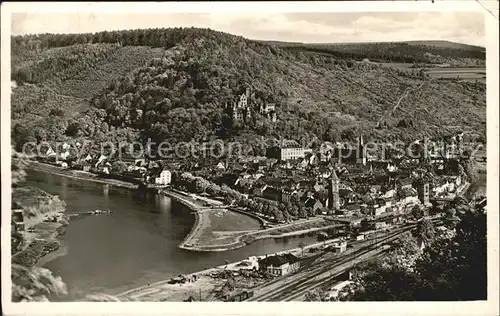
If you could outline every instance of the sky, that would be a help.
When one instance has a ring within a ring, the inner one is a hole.
[[[378,12],[372,13],[360,12],[336,13],[250,13],[206,14],[196,13],[150,14],[146,13],[130,14],[88,13],[12,13],[12,35],[44,33],[80,33],[128,29],[166,27],[203,27],[243,36],[250,39],[313,43],[375,42],[386,41],[434,40],[444,40],[475,45],[485,46],[484,16],[477,12],[420,12],[388,13]]]

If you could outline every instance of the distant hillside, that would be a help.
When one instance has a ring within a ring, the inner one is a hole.
[[[297,43],[276,42],[275,44],[280,47],[285,49],[307,53],[325,54],[340,58],[348,58],[356,60],[361,60],[367,58],[371,60],[383,62],[418,63],[439,64],[446,63],[456,67],[485,67],[485,48],[481,47],[457,43],[442,41],[409,41],[407,42],[384,42],[362,43],[313,44]]]
[[[48,140],[78,137],[99,140],[133,139],[137,137],[176,141],[199,140],[215,137],[253,142],[260,135],[298,139],[315,136],[327,141],[344,140],[353,141],[361,133],[372,139],[412,139],[416,137],[442,135],[462,130],[470,130],[485,137],[485,87],[484,83],[430,80],[421,72],[400,70],[352,60],[348,57],[331,54],[307,53],[303,50],[262,43],[215,31],[190,28],[123,31],[76,35],[48,35],[13,38],[13,52],[20,52],[13,60],[13,77],[20,85],[12,90],[13,140],[19,144],[29,139]],[[231,101],[247,87],[251,90],[252,118],[246,122],[234,121],[225,110],[225,104]],[[260,104],[276,104],[278,122],[274,123],[257,112]],[[413,45],[404,44],[406,50]],[[55,121],[58,128],[51,128]]]
[[[404,42],[407,43],[411,45],[421,45],[437,47],[446,48],[458,49],[475,51],[484,52],[486,51],[485,47],[454,42],[449,41],[437,40],[429,40],[425,41],[408,41]]]

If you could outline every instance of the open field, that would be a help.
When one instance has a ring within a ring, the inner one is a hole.
[[[258,230],[260,227],[259,222],[255,219],[243,214],[234,212],[227,210],[214,210],[207,213],[210,219],[211,225],[213,231],[235,231]]]
[[[433,79],[452,79],[473,80],[477,80],[481,82],[485,82],[486,74],[486,68],[468,68],[446,67],[430,67],[424,67],[426,73]],[[408,71],[417,70],[417,71],[421,68],[414,68],[414,63],[377,63],[382,66],[389,67]]]
[[[486,77],[486,69],[476,68],[432,68],[426,72],[431,78],[440,79],[452,79],[473,80],[477,80],[485,83]]]

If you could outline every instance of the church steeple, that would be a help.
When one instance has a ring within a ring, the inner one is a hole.
[[[331,176],[328,191],[328,208],[333,212],[340,210],[340,204],[339,191],[340,181],[334,169],[333,168]]]
[[[359,135],[361,136],[358,139],[358,147],[356,160],[358,164],[366,165],[366,149],[364,144],[363,135]]]

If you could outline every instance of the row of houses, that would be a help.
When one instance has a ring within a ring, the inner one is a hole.
[[[47,155],[42,160],[47,163],[55,164],[63,168],[69,168],[82,171],[105,175],[111,177],[116,177],[125,179],[141,181],[159,186],[170,185],[172,177],[171,167],[160,161],[148,161],[144,158],[138,158],[127,156],[116,158],[103,155],[95,155],[87,154],[82,157],[69,160],[67,155],[57,154],[49,150]]]

